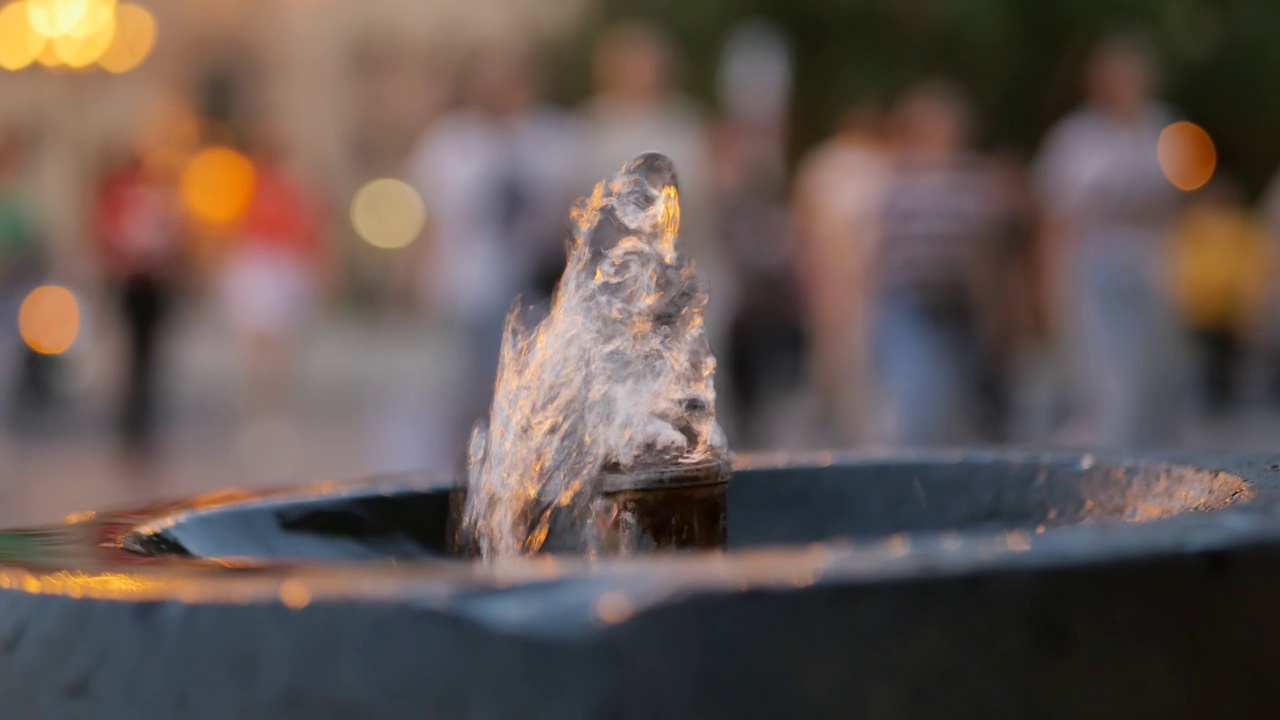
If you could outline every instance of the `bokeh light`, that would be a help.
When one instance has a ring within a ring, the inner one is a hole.
[[[127,72],[137,67],[147,58],[155,44],[157,29],[155,18],[147,9],[131,3],[122,3],[115,10],[115,31],[111,42],[98,59],[98,65],[109,72],[118,74]]]
[[[37,62],[46,68],[89,68],[96,63],[110,72],[121,73],[135,68],[147,57],[154,45],[156,33],[155,17],[144,8],[129,3],[117,4],[117,0],[17,0],[0,9],[0,68],[14,72]]]
[[[0,8],[0,68],[11,71],[20,70],[32,64],[44,49],[46,42],[44,37],[35,32],[30,23],[26,0],[22,0]]]
[[[52,38],[52,43],[61,61],[70,68],[85,68],[98,61],[113,42],[116,26],[114,15],[108,7],[106,18],[92,30],[82,35],[76,31],[86,28],[87,23],[80,24],[71,32]],[[105,7],[100,4],[93,7]]]
[[[54,43],[50,41],[46,41],[37,55],[35,60],[41,65],[50,69],[62,67],[63,63]]]
[[[426,209],[422,198],[412,186],[400,180],[392,178],[380,178],[368,182],[358,190],[353,199],[350,211],[352,225],[359,236],[369,244],[382,249],[395,249],[407,246],[417,238],[426,221]]]
[[[55,37],[61,33],[59,19],[56,6],[58,0],[28,0],[23,4],[28,15],[28,23],[34,32],[47,39]]]
[[[291,609],[298,610],[307,607],[311,601],[311,592],[305,583],[296,579],[288,579],[281,583],[278,594],[282,604]]]
[[[1205,130],[1196,124],[1186,121],[1179,121],[1168,126],[1160,133],[1157,150],[1160,166],[1169,182],[1180,190],[1193,191],[1205,185],[1212,177],[1216,168],[1217,156],[1213,141]]]
[[[47,285],[37,288],[27,295],[20,307],[18,319],[19,332],[23,340],[35,352],[48,355],[56,355],[66,352],[74,343],[79,333],[80,321],[80,310],[75,297],[68,289],[59,286]]]
[[[109,24],[114,25],[117,7],[116,0],[72,0],[78,4],[78,15],[74,23],[68,29],[66,34],[71,36],[84,38],[99,33]]]
[[[114,3],[109,0],[26,0],[29,22],[34,31],[51,40],[74,33],[82,35],[90,34],[94,29],[90,23],[100,19],[103,9],[109,15],[114,9]]]
[[[255,172],[252,162],[242,154],[228,147],[216,146],[202,150],[190,159],[183,170],[181,178],[181,196],[185,209],[195,220],[209,225],[224,226],[237,222],[248,209],[255,187]]]

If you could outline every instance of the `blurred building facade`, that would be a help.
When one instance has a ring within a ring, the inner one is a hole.
[[[381,174],[392,174],[424,123],[447,103],[453,91],[449,84],[464,47],[482,38],[512,34],[548,41],[574,30],[586,10],[584,0],[483,0],[465,3],[371,0],[355,3],[326,0],[159,0],[142,4],[154,15],[158,32],[149,58],[124,74],[32,66],[16,72],[0,72],[0,129],[16,135],[23,149],[27,187],[45,243],[53,250],[55,274],[86,284],[97,274],[85,249],[90,218],[73,210],[89,206],[105,158],[119,157],[142,146],[177,157],[203,144],[270,136],[293,169],[342,204],[363,181]]]

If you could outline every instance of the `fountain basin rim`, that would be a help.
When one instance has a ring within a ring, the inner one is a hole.
[[[1207,513],[1191,513],[1142,523],[1080,525],[1058,528],[1039,536],[1024,531],[915,533],[855,544],[838,540],[805,545],[613,560],[598,565],[565,558],[527,558],[490,567],[448,561],[314,566],[292,564],[154,562],[133,555],[135,563],[103,568],[0,565],[0,596],[10,593],[54,595],[81,601],[178,602],[190,605],[412,605],[535,634],[576,631],[601,625],[587,598],[622,597],[632,614],[690,597],[742,591],[794,592],[807,587],[871,588],[899,582],[934,582],[957,577],[1009,572],[1048,572],[1069,567],[1217,553],[1250,546],[1280,546],[1280,528],[1274,503],[1250,502]],[[742,472],[794,465],[981,462],[1110,464],[1185,467],[1258,481],[1280,467],[1277,456],[1153,455],[968,450],[921,453],[822,453],[806,456],[742,456],[734,464]],[[186,515],[252,503],[281,504],[317,494],[357,496],[454,487],[444,476],[420,476],[407,489],[404,478],[376,478],[350,484],[329,484],[257,495],[226,493],[163,506],[169,510],[119,527],[121,535],[182,521]]]
[[[579,637],[617,623],[603,620],[597,609],[607,598],[623,601],[629,618],[698,598],[740,593],[787,593],[826,588],[872,592],[897,584],[926,584],[1011,573],[1051,573],[1073,568],[1113,566],[1179,557],[1207,560],[1243,548],[1280,547],[1280,530],[1270,516],[1233,512],[1227,522],[1210,522],[1210,515],[1179,517],[1138,526],[1074,527],[1031,538],[995,533],[974,536],[966,546],[947,548],[945,536],[925,546],[904,547],[893,539],[863,546],[834,542],[795,548],[762,548],[715,556],[695,555],[620,559],[597,565],[569,560],[521,560],[501,568],[476,572],[473,566],[430,566],[418,563],[397,567],[334,565],[321,568],[277,567],[264,571],[210,572],[193,569],[159,570],[142,566],[129,573],[73,573],[0,567],[0,597],[10,594],[55,596],[78,602],[179,603],[186,606],[245,607],[283,604],[298,611],[321,606],[376,609],[387,606],[406,606],[467,620],[508,633],[540,638]]]
[[[838,465],[869,466],[885,464],[915,464],[934,465],[993,462],[1021,465],[1078,464],[1083,471],[1099,465],[1130,468],[1145,464],[1238,476],[1280,472],[1280,455],[1265,453],[1233,454],[1229,456],[1211,452],[1168,452],[1126,453],[1104,450],[1039,450],[979,447],[909,451],[883,450],[733,453],[730,462],[731,472],[769,470],[792,466],[832,467]],[[139,530],[171,524],[193,513],[228,509],[253,503],[280,504],[319,494],[341,497],[365,495],[376,491],[389,497],[409,489],[424,492],[460,488],[462,482],[456,473],[436,472],[378,474],[355,480],[322,482],[297,486],[248,491],[235,489],[198,495],[187,499],[159,503],[145,510],[151,516],[141,520],[134,529]],[[608,491],[629,489],[624,475],[619,475],[606,486]],[[716,466],[720,461],[708,460],[689,466],[695,468]],[[94,518],[96,510],[69,516]],[[715,484],[723,480],[711,479],[705,484]],[[1223,457],[1230,457],[1232,462],[1222,463]],[[681,481],[696,484],[700,482],[686,479]],[[684,470],[675,469],[672,476]]]

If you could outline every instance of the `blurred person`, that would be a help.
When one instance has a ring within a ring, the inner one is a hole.
[[[492,43],[475,49],[463,72],[460,103],[429,127],[408,159],[407,176],[427,203],[428,221],[419,269],[424,300],[447,334],[454,336],[461,351],[459,381],[454,384],[453,397],[439,399],[432,405],[447,409],[448,447],[461,451],[472,423],[486,416],[496,374],[504,320],[517,295],[526,305],[546,298],[563,269],[568,210],[574,195],[571,175],[577,148],[573,119],[543,102],[534,49],[514,43]],[[434,464],[453,460],[432,456],[421,461]]]
[[[119,312],[125,338],[125,374],[119,408],[119,427],[125,450],[143,460],[153,446],[158,403],[164,380],[162,343],[173,300],[182,242],[180,210],[175,178],[135,156],[108,173],[99,191],[96,224],[104,275]]]
[[[1028,164],[1022,156],[1004,148],[991,153],[989,166],[994,186],[992,198],[996,211],[994,240],[987,261],[990,272],[983,273],[982,281],[988,285],[980,291],[983,303],[979,319],[984,345],[981,361],[981,416],[985,425],[984,432],[989,439],[1004,442],[1028,437],[1027,415],[1044,383],[1044,365],[1041,353],[1044,338],[1039,306],[1034,248],[1034,198],[1030,188]]]
[[[992,157],[1004,207],[994,263],[1005,271],[992,274],[990,297],[1004,299],[989,308],[989,342],[983,391],[992,432],[1001,442],[1043,443],[1052,432],[1057,390],[1052,355],[1052,344],[1039,274],[1043,269],[1036,253],[1036,208],[1028,164],[1021,154],[1005,148],[994,153]]]
[[[679,92],[675,83],[676,55],[668,36],[657,27],[637,22],[623,22],[605,30],[596,43],[593,64],[595,94],[582,106],[583,135],[573,154],[577,159],[575,192],[587,195],[596,182],[617,172],[624,164],[645,151],[658,151],[671,158],[676,166],[681,204],[681,252],[694,259],[709,291],[707,317],[709,342],[720,361],[725,386],[733,371],[728,366],[728,336],[738,289],[716,222],[711,141],[708,127],[696,106]],[[726,401],[732,392],[721,392],[717,397]],[[722,417],[731,418],[734,413],[722,412]]]
[[[1174,286],[1185,323],[1199,351],[1200,379],[1203,408],[1210,415],[1217,415],[1229,409],[1236,396],[1243,342],[1259,312],[1274,268],[1265,230],[1245,204],[1238,186],[1228,178],[1216,178],[1194,195],[1177,229],[1173,272]]]
[[[1252,337],[1258,344],[1258,348],[1268,361],[1271,369],[1267,398],[1272,406],[1280,405],[1280,284],[1272,282],[1268,284],[1263,296],[1260,316]],[[1268,250],[1275,256],[1280,257],[1280,173],[1276,173],[1264,191],[1260,201],[1259,214],[1268,238]]]
[[[743,443],[757,448],[787,442],[773,415],[799,391],[803,375],[804,339],[798,290],[789,247],[789,224],[780,167],[760,164],[762,159],[752,150],[759,145],[744,128],[722,127],[718,141],[718,163],[723,170],[734,169],[735,181],[721,186],[717,204],[725,246],[729,249],[730,269],[742,288],[734,308],[724,351],[729,381],[727,385],[735,392],[736,427]]]
[[[790,239],[789,219],[784,194],[786,177],[785,144],[791,75],[790,49],[784,37],[773,27],[760,21],[747,21],[733,32],[722,53],[718,75],[722,117],[715,123],[712,136],[715,207],[734,275],[741,281],[742,291],[734,310],[728,351],[741,445],[754,447],[791,445],[795,442],[786,436],[806,431],[797,427],[794,408],[784,407],[798,398],[804,349]]]
[[[881,108],[872,102],[862,102],[846,111],[834,136],[813,150],[801,163],[795,183],[793,209],[797,231],[797,276],[804,307],[809,383],[824,403],[825,414],[837,431],[826,441],[847,444],[866,441],[868,401],[867,352],[871,279],[870,260],[878,243],[881,199],[888,172],[888,151]]]
[[[225,317],[241,349],[245,379],[244,411],[254,423],[284,424],[293,399],[298,344],[321,299],[321,293],[334,274],[324,235],[325,206],[321,195],[286,167],[272,139],[260,140],[250,154],[254,170],[254,187],[248,206],[237,224],[219,279],[219,294]]]
[[[995,265],[1003,213],[1001,187],[991,162],[971,150],[972,112],[963,91],[947,81],[932,81],[907,90],[895,109],[897,149],[880,208],[880,241],[873,260],[875,292],[873,341],[874,369],[880,401],[883,439],[890,445],[927,446],[974,439],[982,423],[980,398],[989,344],[989,320],[998,300],[991,297],[995,275],[1003,270]]]
[[[45,405],[52,398],[52,364],[58,360],[37,353],[24,342],[18,332],[17,317],[22,303],[28,293],[37,286],[43,271],[43,260],[35,221],[28,209],[32,205],[22,181],[23,148],[19,136],[0,134],[0,315],[5,319],[0,328],[0,376],[13,385],[6,388],[11,419],[21,421]]]
[[[1179,347],[1176,316],[1168,290],[1167,273],[1172,227],[1178,206],[1178,191],[1164,178],[1155,150],[1160,132],[1172,119],[1171,112],[1155,99],[1156,65],[1147,47],[1130,38],[1110,38],[1097,47],[1087,65],[1085,105],[1059,122],[1047,135],[1037,161],[1037,187],[1044,218],[1043,249],[1052,266],[1048,274],[1059,335],[1071,357],[1076,418],[1069,440],[1122,447],[1149,446],[1168,441],[1176,428],[1180,385],[1177,381]]]

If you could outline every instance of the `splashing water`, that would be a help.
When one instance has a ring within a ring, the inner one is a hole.
[[[528,330],[515,309],[508,317],[488,427],[477,424],[469,446],[468,491],[462,531],[487,559],[539,551],[546,542],[554,517],[569,517],[590,536],[589,510],[603,473],[634,471],[702,462],[725,454],[725,441],[715,419],[714,359],[705,337],[703,312],[708,298],[693,267],[676,252],[680,213],[676,176],[670,159],[650,152],[630,162],[570,211],[574,226],[567,264],[546,318]]]

